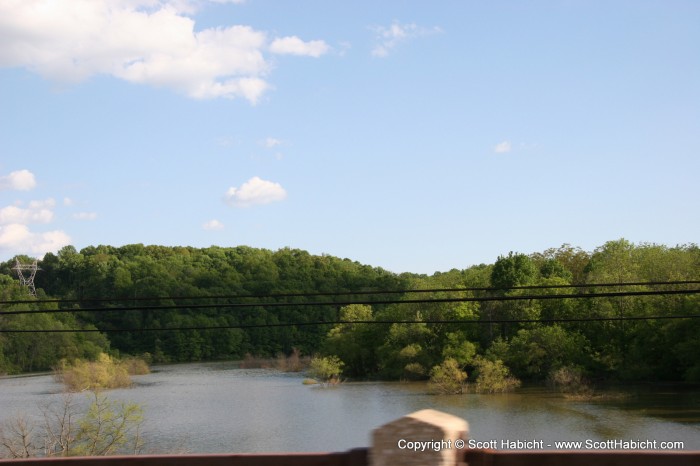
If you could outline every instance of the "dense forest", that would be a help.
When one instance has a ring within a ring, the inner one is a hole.
[[[436,365],[450,357],[469,372],[478,358],[501,362],[524,381],[543,381],[561,367],[577,368],[591,380],[666,381],[700,381],[700,298],[697,291],[700,278],[700,250],[696,244],[672,247],[653,244],[634,244],[622,239],[606,243],[590,253],[568,245],[529,255],[511,253],[498,257],[494,263],[430,275],[396,274],[349,260],[287,248],[274,251],[241,246],[200,248],[133,245],[88,247],[78,251],[71,245],[38,261],[35,298],[19,282],[13,269],[16,259],[29,264],[35,259],[21,256],[0,264],[0,373],[48,370],[61,359],[94,358],[100,353],[147,355],[154,363],[242,358],[245,354],[272,356],[291,353],[335,355],[343,362],[345,378],[424,379]]]

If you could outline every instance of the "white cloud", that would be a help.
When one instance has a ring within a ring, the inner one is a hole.
[[[290,37],[279,38],[275,39],[270,45],[270,52],[277,54],[285,54],[301,56],[308,56],[316,58],[328,52],[330,48],[323,40],[304,41],[296,36],[288,36]]]
[[[213,231],[214,230],[222,230],[224,229],[224,225],[219,220],[213,219],[203,224],[202,227],[205,230]]]
[[[56,205],[56,201],[52,198],[48,198],[44,200],[35,200],[29,202],[29,209],[53,209]]]
[[[261,205],[283,200],[287,197],[287,193],[280,184],[264,180],[256,176],[244,183],[240,188],[234,187],[229,188],[225,194],[225,202],[230,205],[236,207],[249,207],[255,205]]]
[[[512,146],[510,142],[508,141],[504,141],[495,145],[493,149],[495,153],[507,153],[511,151],[512,150]]]
[[[0,251],[4,253],[17,254],[29,254],[42,257],[48,251],[54,252],[71,243],[70,237],[64,232],[59,230],[37,233],[30,231],[28,224],[46,224],[52,222],[54,217],[53,209],[56,205],[55,199],[48,198],[43,200],[33,200],[28,203],[26,208],[22,207],[25,203],[18,201],[11,205],[0,208]],[[0,177],[0,189],[29,190],[37,185],[33,174],[27,170],[14,171],[6,176]]]
[[[275,40],[269,43],[266,33],[243,25],[196,30],[194,20],[186,15],[194,13],[205,0],[13,0],[0,2],[0,67],[24,67],[49,79],[65,82],[78,82],[96,75],[108,75],[130,82],[168,88],[196,99],[223,98],[244,98],[255,104],[270,87],[265,79],[271,68],[264,54],[268,50],[274,53],[319,56],[329,49],[322,40],[305,42],[295,36]],[[217,3],[240,3],[240,1],[218,0]]]
[[[0,251],[4,250],[16,253],[23,253],[42,256],[48,252],[56,252],[61,248],[67,245],[71,244],[71,239],[65,232],[58,230],[41,233],[32,233],[26,225],[16,224],[10,224],[5,226],[0,226]]]
[[[282,145],[282,141],[278,139],[270,137],[267,137],[263,142],[263,144],[266,148],[271,149],[276,147]]]
[[[20,208],[16,206],[8,206],[0,209],[0,225],[15,224],[44,223],[50,223],[53,219],[53,213],[51,210],[43,208],[33,209],[34,208],[26,209]]]
[[[209,0],[214,3],[225,4],[241,4],[245,3],[245,0]]]
[[[89,220],[87,221],[95,220],[97,217],[97,213],[93,212],[77,212],[72,215],[73,218],[77,220]]]
[[[23,169],[24,170],[14,171],[5,176],[0,176],[0,191],[5,190],[14,190],[27,191],[33,189],[36,185],[35,177],[29,170]],[[2,37],[1,30],[0,31],[0,38]],[[3,20],[0,17],[0,22]]]
[[[74,202],[71,198],[65,197],[63,200],[63,205],[66,206],[71,206],[75,203]]]
[[[404,24],[395,21],[392,25],[387,27],[383,26],[376,26],[371,28],[375,33],[376,44],[370,53],[376,57],[385,57],[396,47],[400,44],[414,38],[425,36],[442,32],[441,28],[437,27],[430,28],[426,28],[419,26],[414,23]]]

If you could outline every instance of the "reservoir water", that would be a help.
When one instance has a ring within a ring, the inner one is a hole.
[[[675,387],[626,390],[624,397],[586,401],[573,401],[543,389],[523,389],[511,394],[485,395],[471,394],[447,396],[431,395],[425,383],[352,382],[329,388],[302,385],[303,375],[260,369],[239,369],[236,363],[205,363],[155,367],[152,374],[134,377],[135,387],[106,392],[109,398],[138,403],[144,407],[146,452],[165,453],[282,452],[340,451],[369,445],[371,429],[417,410],[431,408],[455,414],[467,420],[470,425],[470,438],[481,441],[541,441],[546,447],[560,441],[682,441],[684,450],[700,450],[700,391]],[[0,424],[20,413],[40,419],[39,405],[61,401],[62,386],[49,375],[0,378]],[[88,395],[77,394],[81,402],[88,403]]]

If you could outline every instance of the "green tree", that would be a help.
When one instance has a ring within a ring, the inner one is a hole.
[[[430,372],[430,380],[429,384],[432,391],[443,394],[457,394],[463,392],[464,384],[467,378],[467,373],[461,369],[457,360],[448,357],[439,365],[433,367]]]
[[[497,294],[501,296],[509,296],[527,293],[523,290],[512,290],[513,287],[531,285],[536,281],[538,272],[534,262],[527,256],[523,254],[510,252],[508,256],[499,256],[491,271],[491,286],[497,289]],[[481,315],[482,319],[503,321],[536,319],[540,318],[539,304],[531,301],[509,301],[503,302],[494,301],[483,304]],[[492,323],[488,327],[488,333],[483,333],[482,340],[486,345],[499,336],[504,338],[508,338],[524,325],[502,322],[498,327]]]
[[[586,367],[591,365],[590,356],[590,346],[587,340],[581,334],[569,332],[557,325],[553,325],[519,330],[516,336],[511,339],[506,357],[506,361],[518,377],[543,381],[552,370],[564,366],[575,366]]]
[[[510,371],[500,359],[493,360],[484,358],[478,358],[475,362],[476,379],[475,386],[475,390],[480,393],[501,393],[511,391],[521,385],[520,381],[511,375]]]
[[[507,256],[499,256],[493,267],[491,274],[491,284],[494,288],[501,289],[508,289],[517,286],[528,285],[532,283],[536,277],[537,270],[533,262],[528,256],[523,254],[510,252]]]
[[[328,356],[324,357],[312,357],[308,371],[311,376],[325,384],[335,384],[340,382],[340,376],[342,372],[344,364],[337,356]]]
[[[371,306],[365,305],[350,305],[340,308],[339,319],[348,323],[339,324],[330,330],[324,344],[324,352],[328,354],[335,354],[346,364],[345,371],[349,376],[357,377],[369,375],[376,372],[377,366],[376,346],[374,342],[377,335],[377,327],[364,323],[351,323],[362,321],[366,322],[375,320]]]
[[[442,350],[442,354],[445,359],[455,360],[460,367],[464,367],[470,364],[476,355],[477,351],[477,345],[466,339],[463,333],[457,332],[451,332],[446,335],[446,343]]]

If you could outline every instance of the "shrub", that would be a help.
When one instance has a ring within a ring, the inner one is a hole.
[[[413,380],[424,379],[427,372],[423,365],[417,362],[412,362],[404,365],[404,378],[409,380]]]
[[[86,361],[78,359],[71,363],[62,360],[54,371],[56,379],[65,384],[68,390],[73,391],[94,390],[129,387],[132,383],[129,375],[144,374],[150,372],[144,361],[132,358],[121,361],[101,352],[96,361]]]
[[[28,458],[40,456],[93,456],[119,454],[139,454],[143,447],[143,440],[141,436],[141,427],[143,420],[143,410],[139,405],[108,400],[104,395],[92,392],[94,399],[85,412],[80,411],[72,394],[65,394],[62,403],[58,406],[52,403],[41,409],[43,421],[36,422],[37,417],[19,416],[6,422],[0,426],[0,458]]]
[[[138,453],[142,446],[140,431],[143,420],[143,411],[140,406],[132,403],[117,402],[108,400],[95,392],[93,402],[79,423],[75,444],[71,453],[80,456],[99,456],[110,455],[122,452]]]
[[[274,367],[274,361],[268,358],[257,357],[250,354],[251,353],[246,353],[244,357],[243,361],[240,362],[239,367],[245,369],[256,369],[261,368],[268,369]]]
[[[430,387],[433,392],[444,394],[457,394],[463,392],[464,383],[467,378],[467,373],[460,368],[457,360],[450,358],[446,358],[441,364],[433,367],[430,373]]]
[[[281,352],[277,357],[277,369],[284,372],[302,372],[309,363],[308,357],[301,357],[300,351],[296,348],[292,348],[292,351],[290,355],[286,356]]]
[[[336,384],[340,382],[340,377],[344,363],[336,356],[329,356],[327,357],[313,357],[311,360],[308,372],[313,377],[317,379],[322,383],[327,384]]]
[[[144,359],[131,357],[124,359],[119,364],[124,367],[129,375],[144,375],[150,373],[150,369],[148,363]]]
[[[509,369],[504,364],[501,360],[491,360],[479,357],[475,361],[475,365],[477,373],[475,390],[480,393],[501,393],[511,391],[521,385],[521,381],[512,376]]]
[[[564,366],[552,371],[551,371],[548,377],[548,384],[563,393],[582,394],[588,393],[592,391],[588,384],[585,382],[581,368],[573,366]]]

